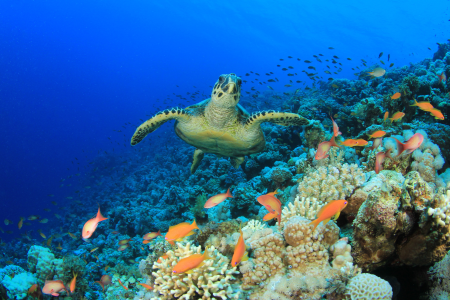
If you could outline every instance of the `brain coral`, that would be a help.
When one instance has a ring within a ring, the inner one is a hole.
[[[381,299],[388,300],[392,299],[392,289],[388,282],[372,274],[362,273],[352,278],[347,286],[346,293],[350,298],[352,300],[376,300]]]
[[[352,194],[355,188],[356,188],[365,182],[365,175],[361,169],[355,164],[350,165],[346,163],[347,164],[337,164],[334,166],[329,165],[327,166],[322,166],[304,176],[302,181],[298,184],[298,197],[311,197],[316,198],[321,201],[344,199]]]

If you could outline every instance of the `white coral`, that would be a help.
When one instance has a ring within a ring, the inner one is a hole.
[[[441,226],[445,226],[450,224],[450,190],[448,190],[446,194],[442,194],[434,204],[437,208],[428,208],[428,215],[433,217],[437,225]]]
[[[362,273],[352,278],[346,288],[345,294],[350,297],[351,300],[380,300],[378,299],[388,300],[392,299],[392,288],[388,282],[382,279],[375,275],[366,273]]]
[[[193,254],[201,254],[201,247],[192,246],[189,242],[185,245],[181,243],[177,243],[178,248],[174,251],[167,251],[168,258],[161,261],[161,263],[155,262],[153,268],[159,270],[152,273],[155,277],[154,292],[160,296],[151,298],[155,300],[170,299],[196,299],[200,296],[204,299],[214,299],[218,298],[225,299],[240,299],[240,292],[232,287],[232,281],[236,279],[232,276],[239,273],[235,268],[231,268],[229,259],[221,254],[212,246],[206,249],[211,259],[206,260],[203,266],[193,269],[193,274],[181,273],[172,273],[173,268],[181,258],[185,258]]]
[[[352,194],[355,188],[356,188],[363,184],[365,180],[365,173],[355,164],[336,164],[336,166],[323,166],[304,176],[303,180],[299,183],[298,187],[299,197],[309,197],[316,198],[320,201],[327,201],[340,199],[344,199]]]
[[[291,218],[295,216],[301,216],[307,219],[312,220],[316,219],[316,214],[325,203],[314,198],[308,198],[297,196],[293,202],[288,203],[288,205],[283,208],[282,213],[281,226],[283,227],[285,222],[286,222]]]

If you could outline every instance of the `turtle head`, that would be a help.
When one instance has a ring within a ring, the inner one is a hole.
[[[216,105],[221,107],[228,108],[235,107],[238,103],[240,99],[240,94],[242,81],[240,77],[236,76],[237,75],[232,73],[230,74],[224,74],[220,75],[218,80],[214,86],[211,96],[211,101]]]

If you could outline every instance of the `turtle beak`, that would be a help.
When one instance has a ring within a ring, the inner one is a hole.
[[[225,79],[225,80],[221,85],[221,87],[222,91],[227,93],[229,94],[233,94],[237,92],[236,83],[233,77],[230,76]]]

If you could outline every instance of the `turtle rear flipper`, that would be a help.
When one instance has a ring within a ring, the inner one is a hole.
[[[262,122],[268,122],[284,126],[302,126],[307,125],[311,122],[309,120],[299,115],[294,113],[282,112],[278,112],[270,110],[268,111],[264,111],[253,113],[250,117],[246,119],[245,124],[247,128],[255,126],[259,126]]]
[[[191,174],[194,174],[204,156],[204,152],[202,150],[198,149],[197,149],[194,151],[193,160],[190,171],[191,171]]]
[[[136,130],[131,139],[131,145],[133,146],[137,144],[143,140],[148,134],[153,132],[163,124],[168,121],[172,120],[183,121],[189,121],[190,116],[184,109],[178,108],[172,108],[159,112],[154,116],[139,126]]]

